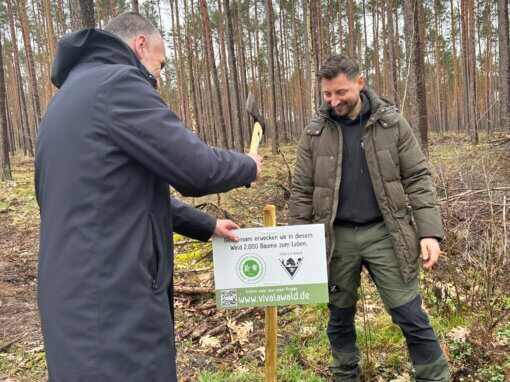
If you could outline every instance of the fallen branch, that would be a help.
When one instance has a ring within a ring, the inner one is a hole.
[[[22,336],[9,342],[5,344],[0,346],[0,353],[7,351],[12,345],[20,341],[24,336]]]
[[[217,334],[226,330],[228,329],[227,324],[221,324],[206,332],[206,335],[211,336],[213,336]]]
[[[181,286],[178,285],[174,286],[174,293],[193,294],[214,294],[214,289],[205,287],[195,287]]]
[[[196,240],[192,239],[184,239],[186,240],[177,241],[179,242],[174,242],[174,247],[178,246],[182,246],[187,245],[193,243],[200,243]]]
[[[474,190],[470,189],[466,191],[455,195],[442,198],[441,198],[437,201],[442,202],[450,201],[462,198],[466,196],[468,196],[481,193],[486,193],[489,191],[486,189],[482,189]],[[489,190],[490,191],[506,191],[510,190],[510,187],[497,187]]]
[[[213,336],[221,332],[226,330],[228,328],[227,324],[220,324],[212,329],[206,333],[206,335]],[[233,320],[234,322],[255,311],[256,308],[250,308],[246,310],[241,312],[232,318],[232,322]]]
[[[215,204],[211,202],[204,202],[206,203],[202,203],[194,207],[200,210],[205,210],[209,207],[213,207],[215,209],[220,213],[223,218],[232,220],[232,216],[226,210]]]
[[[197,307],[195,309],[200,311],[203,310],[207,310],[211,309],[216,308],[216,303],[214,300],[213,302],[207,303]]]
[[[202,268],[185,270],[176,271],[175,274],[177,275],[191,273],[196,273],[209,271],[213,269],[213,267],[204,267],[206,268]]]
[[[507,134],[507,135],[502,138],[500,138],[493,140],[490,141],[491,143],[490,147],[492,148],[493,147],[505,144],[505,143],[510,142],[510,135]]]
[[[222,356],[235,350],[236,345],[240,343],[239,342],[238,340],[235,340],[223,347],[216,352],[216,355],[221,357]]]

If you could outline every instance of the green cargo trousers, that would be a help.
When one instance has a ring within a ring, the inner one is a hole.
[[[358,364],[360,357],[356,342],[356,333],[354,321],[362,266],[367,268],[392,319],[401,329],[406,339],[408,349],[414,368],[414,375],[417,382],[449,382],[449,368],[427,316],[421,306],[417,280],[415,279],[407,283],[403,279],[388,231],[383,221],[371,224],[359,227],[351,226],[334,226],[335,246],[329,268],[329,301],[330,317],[327,331],[333,354],[333,361],[330,367],[336,382],[353,381],[360,381],[360,372]]]

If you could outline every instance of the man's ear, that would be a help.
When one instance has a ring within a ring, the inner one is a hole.
[[[147,40],[146,36],[142,35],[138,35],[132,40],[131,47],[139,59],[143,58],[145,53],[145,50],[147,46]]]
[[[365,85],[365,82],[363,76],[360,75],[359,77],[358,75],[357,84],[360,91]]]

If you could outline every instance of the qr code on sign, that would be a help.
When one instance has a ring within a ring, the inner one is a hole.
[[[235,307],[238,305],[237,298],[237,291],[235,290],[222,290],[220,296],[221,294],[221,307]]]

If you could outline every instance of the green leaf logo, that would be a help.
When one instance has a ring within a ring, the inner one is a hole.
[[[263,277],[265,273],[265,264],[262,258],[255,254],[246,254],[240,258],[237,264],[237,273],[239,277],[243,282],[252,284],[260,281]]]

